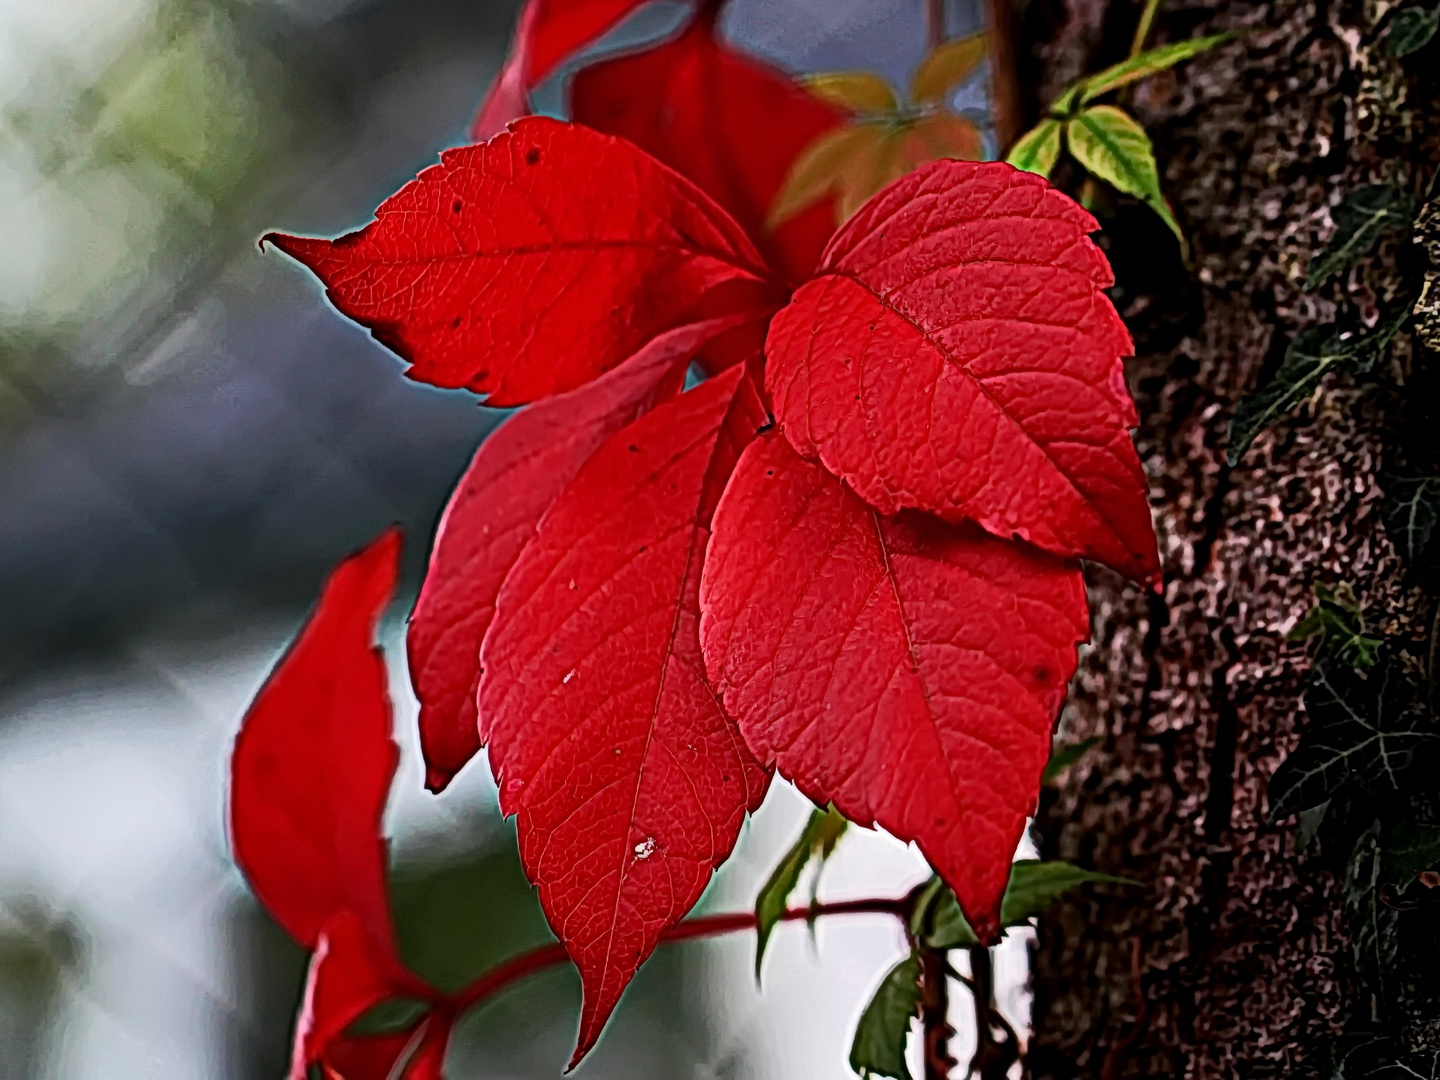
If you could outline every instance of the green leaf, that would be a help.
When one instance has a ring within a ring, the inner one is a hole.
[[[818,858],[823,866],[849,823],[833,808],[824,811],[814,808],[800,836],[779,862],[757,896],[756,913],[758,933],[755,966],[758,981],[763,957],[771,933],[786,909],[789,897],[798,885],[804,869],[813,858]]]
[[[860,1017],[850,1052],[849,1064],[861,1078],[887,1077],[893,1080],[911,1080],[905,1054],[906,1042],[912,1021],[918,1017],[921,999],[919,957],[913,953],[889,971]]]
[[[1389,184],[1372,184],[1357,189],[1345,198],[1332,215],[1336,228],[1333,237],[1323,250],[1311,260],[1305,283],[1306,290],[1315,289],[1333,275],[1350,268],[1384,233],[1409,229],[1418,211],[1418,199]]]
[[[427,1003],[418,999],[402,998],[393,998],[379,1003],[367,1010],[348,1027],[347,1034],[354,1036],[369,1036],[395,1034],[411,1030],[431,1008]]]
[[[1333,589],[1319,582],[1312,587],[1317,602],[1286,636],[1289,641],[1306,641],[1317,636],[1321,639],[1319,655],[1336,658],[1362,672],[1369,671],[1373,667],[1383,643],[1380,639],[1366,636],[1362,612],[1349,583],[1343,582]]]
[[[1045,120],[1020,137],[1012,147],[1006,159],[1009,164],[1019,169],[1048,177],[1060,155],[1062,138],[1062,121],[1051,118]]]
[[[1001,915],[1002,927],[1013,927],[1027,924],[1029,919],[1043,913],[1062,895],[1088,883],[1135,885],[1134,881],[1083,869],[1062,861],[1021,860],[1014,863],[1002,904]],[[940,884],[938,878],[933,878],[917,903],[911,926],[911,936],[929,948],[959,948],[979,944],[952,891]]]
[[[1419,874],[1440,864],[1440,825],[1428,824],[1409,819],[1399,822],[1384,844],[1384,878],[1402,889],[1414,881]]]
[[[1347,868],[1345,885],[1347,917],[1347,928],[1350,932],[1352,953],[1357,968],[1371,988],[1384,998],[1388,979],[1396,965],[1398,954],[1398,912],[1381,901],[1383,853],[1379,842],[1380,826],[1378,819],[1358,839]]]
[[[1278,766],[1269,783],[1270,815],[1273,821],[1321,804],[1352,782],[1380,794],[1401,792],[1403,776],[1417,755],[1440,751],[1440,736],[1434,731],[1425,707],[1420,703],[1417,687],[1405,676],[1392,653],[1383,651],[1368,676],[1361,676],[1349,665],[1326,657],[1317,662],[1304,700],[1309,723],[1296,750]]]
[[[1440,518],[1440,476],[1408,476],[1392,474],[1384,479],[1385,496],[1382,505],[1382,519],[1391,542],[1408,564],[1415,565],[1422,559],[1429,545],[1436,523]]]
[[[1317,806],[1298,812],[1295,847],[1297,853],[1305,853],[1314,842],[1326,818],[1331,802],[1327,800]]]
[[[1410,316],[1413,302],[1402,302],[1387,313],[1375,327],[1367,332],[1339,333],[1335,323],[1309,328],[1296,335],[1287,350],[1279,370],[1269,382],[1243,399],[1237,406],[1231,420],[1227,458],[1232,467],[1237,464],[1258,434],[1310,396],[1326,373],[1332,370],[1358,374],[1368,373],[1385,348]]]
[[[1085,110],[1068,123],[1066,133],[1071,152],[1080,163],[1093,174],[1121,191],[1138,197],[1154,210],[1183,244],[1183,236],[1159,188],[1158,171],[1151,142],[1141,126],[1122,110],[1114,106],[1102,105]]]
[[[1087,103],[1100,96],[1175,65],[1234,38],[1234,34],[1226,33],[1174,43],[1148,50],[1084,80],[1081,85],[1081,103]]]
[[[1001,920],[1004,926],[1017,926],[1042,913],[1064,894],[1085,884],[1096,883],[1134,886],[1139,883],[1132,880],[1087,870],[1063,861],[1020,860],[1014,864],[1009,884],[1002,902]]]
[[[1392,58],[1399,58],[1414,53],[1429,43],[1440,28],[1440,4],[1430,10],[1417,6],[1403,9],[1392,18],[1387,38],[1387,51]]]
[[[1088,752],[1104,740],[1098,736],[1093,736],[1077,742],[1059,745],[1054,748],[1042,774],[1042,784],[1051,784],[1062,774],[1081,759]]]

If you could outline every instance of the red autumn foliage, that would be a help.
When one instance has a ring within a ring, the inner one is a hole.
[[[998,163],[932,162],[878,194],[831,238],[829,205],[770,236],[760,225],[794,158],[835,121],[828,109],[718,39],[710,3],[675,41],[595,67],[574,83],[575,115],[610,134],[548,119],[522,119],[481,145],[451,151],[380,207],[372,224],[338,241],[269,237],[319,275],[336,305],[411,362],[411,378],[486,394],[490,405],[531,403],[479,449],[442,522],[408,640],[430,786],[438,791],[485,744],[505,813],[516,815],[523,866],[585,987],[576,1061],[593,1045],[625,986],[665,933],[692,908],[777,769],[813,800],[918,844],[984,940],[999,936],[999,904],[1088,619],[1078,558],[1097,559],[1147,583],[1159,577],[1144,476],[1126,430],[1136,421],[1122,372],[1131,341],[1103,290],[1111,281],[1090,216],[1039,178]],[[454,1013],[470,1000],[445,998],[404,971],[393,948],[379,822],[395,759],[373,624],[393,585],[396,541],[390,536],[338,568],[315,615],[252,708],[236,746],[231,819],[237,857],[265,906],[315,955],[295,1056],[349,1080],[372,1075],[437,1076]],[[481,114],[483,133],[523,112],[532,86],[636,3],[534,0],[525,8],[512,57]],[[421,997],[431,1009],[411,1032],[365,1038],[346,1031],[359,1014],[387,996]],[[681,393],[690,360],[701,359],[712,377]]]

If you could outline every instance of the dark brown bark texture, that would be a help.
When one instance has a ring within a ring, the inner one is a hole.
[[[1293,821],[1266,823],[1264,793],[1269,774],[1297,742],[1310,659],[1285,633],[1310,606],[1312,582],[1351,581],[1379,629],[1423,637],[1428,600],[1408,582],[1380,521],[1380,469],[1397,444],[1404,397],[1435,392],[1414,368],[1413,344],[1402,334],[1378,385],[1329,375],[1311,400],[1262,436],[1234,471],[1225,466],[1226,431],[1235,403],[1274,371],[1295,331],[1349,314],[1370,322],[1397,290],[1393,237],[1350,271],[1310,295],[1302,288],[1306,264],[1334,230],[1329,213],[1346,193],[1365,183],[1392,179],[1414,191],[1435,165],[1440,138],[1433,59],[1403,66],[1385,54],[1383,23],[1392,6],[1338,0],[1286,0],[1276,3],[1168,3],[1157,21],[1154,44],[1225,30],[1246,30],[1240,40],[1140,86],[1130,103],[1154,139],[1164,187],[1193,246],[1193,266],[1184,268],[1163,226],[1145,209],[1122,203],[1097,208],[1118,281],[1114,299],[1138,341],[1129,372],[1143,424],[1136,437],[1147,469],[1166,572],[1163,597],[1151,597],[1103,570],[1091,570],[1094,643],[1084,656],[1061,727],[1067,738],[1105,738],[1043,801],[1037,824],[1043,854],[1137,879],[1139,888],[1083,895],[1042,920],[1034,957],[1034,1018],[1027,1066],[1034,1077],[1285,1077],[1315,1043],[1367,1001],[1349,963],[1339,882],[1295,856]],[[1017,15],[1022,85],[1040,91],[1025,105],[1031,117],[1070,79],[1124,57],[1142,4],[1128,0],[1031,0]],[[1061,170],[1054,179],[1074,192],[1079,178]]]

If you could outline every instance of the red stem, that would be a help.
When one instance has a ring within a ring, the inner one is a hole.
[[[537,948],[508,959],[475,979],[452,998],[452,1010],[457,1014],[477,1004],[530,974],[565,962],[569,958],[562,944],[556,943]],[[780,915],[779,921],[796,921],[841,914],[888,914],[904,919],[907,909],[907,898],[879,898],[837,902],[789,909]],[[712,936],[755,928],[758,922],[754,913],[726,913],[693,918],[661,932],[661,942],[672,942]]]

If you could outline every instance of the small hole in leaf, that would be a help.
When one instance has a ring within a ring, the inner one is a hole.
[[[451,321],[452,328],[458,328],[461,324],[461,316],[457,316]]]
[[[452,211],[457,214],[461,212],[463,208],[463,201],[457,198],[452,205]]]
[[[1034,673],[1037,684],[1047,684],[1051,681],[1052,675],[1050,669],[1043,665],[1036,668]]]
[[[541,155],[540,151],[536,148],[532,148],[526,152],[525,160],[528,165],[536,165],[540,161]]]

